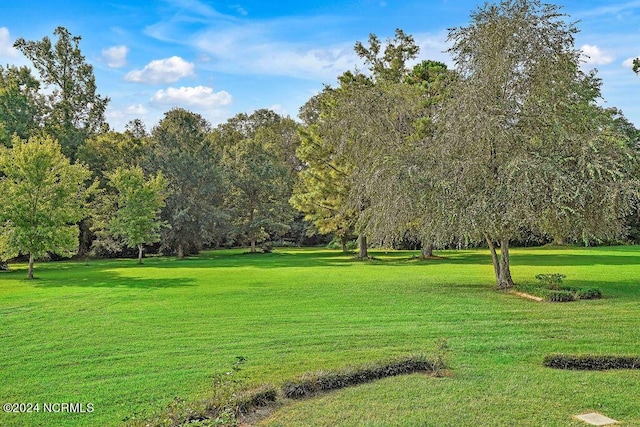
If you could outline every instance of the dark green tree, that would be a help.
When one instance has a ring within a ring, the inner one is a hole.
[[[167,181],[169,193],[161,217],[171,227],[162,230],[162,245],[164,249],[177,253],[178,258],[184,258],[185,253],[197,251],[204,245],[218,241],[226,231],[227,216],[222,209],[223,197],[226,192],[226,182],[218,154],[210,142],[210,125],[201,115],[183,109],[177,108],[166,113],[163,119],[153,128],[150,139],[149,156],[146,167],[149,173],[161,172]]]
[[[53,34],[58,38],[54,44],[46,35],[41,41],[28,41],[22,38],[16,40],[14,47],[21,51],[31,62],[40,75],[41,81],[49,89],[46,95],[48,112],[45,121],[45,129],[62,145],[63,153],[73,161],[76,157],[76,151],[90,135],[98,133],[104,123],[104,113],[109,99],[98,94],[92,65],[88,64],[81,52],[79,45],[81,37],[73,36],[65,27],[57,27]]]
[[[297,130],[298,126],[292,119],[283,117],[270,110],[260,109],[249,115],[239,114],[216,128],[213,135],[213,140],[216,147],[224,153],[224,163],[226,172],[229,178],[229,191],[225,198],[225,205],[228,211],[232,215],[236,239],[247,242],[250,246],[252,252],[256,252],[256,244],[266,240],[280,237],[290,229],[289,223],[293,220],[295,214],[287,202],[291,195],[294,179],[300,164],[296,154],[296,149],[299,144]]]
[[[10,146],[14,134],[23,140],[35,135],[40,130],[45,113],[43,96],[39,94],[40,84],[27,67],[21,67],[9,66],[5,68],[0,65],[0,145]]]

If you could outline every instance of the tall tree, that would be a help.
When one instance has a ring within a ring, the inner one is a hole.
[[[162,212],[162,217],[171,227],[162,230],[162,244],[164,248],[177,253],[178,258],[184,258],[186,252],[198,251],[204,244],[211,243],[222,237],[227,218],[222,209],[226,183],[218,154],[209,141],[210,124],[200,115],[180,108],[176,108],[166,113],[163,119],[153,128],[150,139],[149,154],[146,169],[151,173],[161,172],[167,181],[169,194],[166,200],[166,205]]]
[[[250,114],[238,114],[216,128],[213,133],[213,142],[217,149],[224,153],[223,158],[229,181],[229,190],[225,202],[228,212],[234,217],[235,238],[248,242],[253,252],[257,244],[264,240],[279,238],[291,229],[290,225],[294,220],[293,211],[287,202],[291,195],[295,177],[300,167],[300,161],[295,154],[300,142],[297,131],[299,125],[289,117],[283,117],[271,110],[259,109]]]
[[[368,235],[386,243],[418,227],[412,216],[421,214],[414,209],[420,204],[399,203],[401,197],[404,201],[412,200],[402,183],[396,179],[410,168],[409,164],[399,164],[399,158],[409,162],[408,150],[416,145],[414,140],[420,124],[425,134],[430,125],[427,121],[417,122],[422,119],[429,118],[429,91],[436,92],[436,78],[430,79],[430,73],[439,76],[444,73],[435,71],[447,66],[431,61],[422,63],[412,71],[408,66],[408,62],[417,56],[419,49],[412,37],[397,29],[395,38],[388,40],[384,48],[376,35],[370,35],[368,48],[358,41],[355,46],[355,51],[369,67],[370,75],[348,72],[339,77],[339,87],[335,89],[327,88],[314,104],[320,107],[320,113],[313,116],[315,120],[313,132],[318,142],[315,147],[335,147],[326,153],[332,156],[325,164],[338,161],[348,166],[348,185],[341,188],[348,188],[348,195],[344,201],[348,208],[341,211],[356,212],[356,225],[361,243],[360,257],[367,258],[366,239]],[[302,175],[308,191],[299,193],[298,201],[307,201],[307,210],[312,211],[311,197],[319,197],[311,192],[319,176],[331,176],[332,172],[320,175],[318,168],[311,168],[307,176]],[[319,206],[327,206],[328,199],[314,201]],[[401,220],[398,215],[403,208],[407,208]],[[323,155],[317,148],[318,154]]]
[[[54,45],[46,35],[41,41],[28,41],[22,38],[17,39],[14,46],[28,58],[39,73],[43,83],[51,89],[47,95],[49,111],[46,120],[46,126],[49,133],[60,142],[65,155],[75,161],[76,149],[83,143],[87,137],[98,132],[104,122],[104,113],[109,99],[98,94],[92,65],[88,64],[81,52],[79,45],[81,37],[73,36],[65,27],[57,27],[53,34],[58,38]]]
[[[138,249],[138,263],[142,264],[142,260],[144,244],[157,242],[161,239],[159,232],[162,227],[167,225],[159,219],[160,209],[164,206],[166,195],[166,182],[160,172],[146,179],[145,178],[141,167],[133,167],[128,169],[118,168],[113,172],[108,174],[109,182],[117,191],[116,203],[118,208],[109,222],[109,228],[112,233],[123,238],[127,246]]]
[[[596,105],[600,84],[593,74],[584,74],[580,69],[580,52],[574,48],[575,26],[565,21],[557,6],[542,4],[537,0],[505,0],[494,4],[486,4],[472,13],[470,26],[450,30],[451,53],[459,76],[443,111],[442,126],[430,145],[438,191],[440,229],[473,240],[485,240],[491,251],[498,288],[513,287],[509,254],[510,242],[524,230],[552,231],[550,225],[586,239],[613,236],[620,231],[622,216],[628,206],[627,190],[630,186],[630,154],[620,134],[612,129],[610,115]]]
[[[43,99],[39,92],[40,84],[27,67],[21,67],[9,66],[5,68],[0,65],[0,145],[10,146],[14,134],[23,140],[35,135],[40,128],[45,113]]]
[[[301,143],[297,152],[298,157],[304,166],[298,175],[290,202],[294,208],[304,213],[306,220],[312,222],[319,233],[324,234],[334,233],[340,239],[343,252],[347,253],[347,242],[354,234],[357,215],[347,204],[347,199],[349,195],[349,185],[350,171],[347,164],[339,157],[328,139],[319,136],[317,123],[300,129]]]
[[[48,137],[32,137],[27,143],[15,137],[12,150],[0,147],[0,176],[0,194],[3,194],[4,201],[0,207],[0,248],[5,256],[12,257],[22,253],[29,256],[28,278],[33,279],[34,260],[43,256],[48,252],[71,255],[78,249],[78,223],[85,215],[84,205],[87,192],[85,182],[90,176],[90,171],[80,164],[70,164],[69,160],[62,154],[60,145]]]
[[[264,139],[265,135],[258,132],[255,139],[245,139],[227,148],[223,159],[230,182],[229,192],[226,198],[226,205],[232,217],[236,230],[236,235],[249,243],[251,252],[256,252],[256,244],[265,240],[271,235],[281,235],[289,229],[288,223],[292,218],[292,213],[287,201],[290,195],[290,191],[287,180],[288,172],[286,168],[277,158]]]

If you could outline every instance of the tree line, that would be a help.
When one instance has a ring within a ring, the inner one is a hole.
[[[511,287],[509,245],[531,241],[599,243],[632,240],[638,227],[637,202],[639,132],[618,109],[600,106],[600,81],[595,73],[581,70],[581,52],[573,46],[577,29],[557,7],[534,0],[503,0],[472,11],[469,26],[449,30],[453,69],[438,61],[415,62],[420,50],[412,37],[401,30],[384,43],[375,35],[353,47],[368,69],[348,71],[304,104],[296,121],[265,109],[236,116],[213,128],[203,116],[180,108],[169,111],[150,131],[138,120],[129,123],[124,133],[111,130],[103,121],[108,98],[97,95],[93,71],[80,52],[79,40],[63,28],[56,29],[57,42],[17,40],[15,46],[33,62],[38,78],[27,67],[0,67],[0,175],[0,190],[5,202],[0,210],[0,251],[5,258],[22,254],[34,259],[47,253],[113,255],[134,247],[141,261],[144,245],[155,243],[158,250],[181,257],[207,247],[247,244],[254,253],[260,243],[295,236],[296,242],[315,234],[335,236],[345,251],[350,240],[359,238],[359,258],[367,258],[369,244],[391,247],[416,246],[429,258],[434,248],[485,244],[491,251],[498,288]]]

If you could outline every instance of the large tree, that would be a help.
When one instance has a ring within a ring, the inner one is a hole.
[[[0,176],[0,192],[3,196],[3,202],[0,206],[0,248],[5,256],[12,257],[20,254],[29,255],[28,278],[33,278],[33,270],[34,260],[50,252],[67,255],[75,254],[78,246],[78,223],[85,215],[85,201],[86,193],[85,182],[90,176],[90,171],[80,164],[70,164],[69,160],[62,154],[60,145],[48,137],[32,137],[27,143],[15,137],[11,149],[0,148]]]
[[[17,39],[14,46],[28,58],[39,73],[43,84],[50,88],[47,93],[48,114],[46,118],[46,130],[60,142],[65,155],[75,161],[76,149],[83,143],[87,137],[98,132],[104,122],[104,113],[109,99],[98,94],[92,65],[88,64],[81,52],[79,45],[81,37],[72,35],[65,27],[57,27],[53,34],[58,38],[54,44],[46,35],[41,41],[28,41],[22,38]]]
[[[419,137],[432,133],[435,105],[442,101],[442,93],[449,74],[444,64],[431,61],[423,61],[411,70],[407,63],[416,57],[419,49],[412,37],[396,29],[395,37],[387,41],[384,47],[376,35],[370,35],[368,47],[357,41],[355,51],[368,65],[370,74],[348,72],[339,77],[339,87],[326,89],[304,107],[307,112],[317,110],[316,114],[305,114],[311,119],[307,133],[304,156],[312,160],[301,175],[302,182],[293,202],[325,223],[331,218],[350,218],[344,212],[355,213],[355,227],[359,233],[361,251],[360,257],[366,257],[366,241],[367,235],[387,245],[403,238],[409,233],[425,242],[426,253],[429,254],[431,237],[424,231],[426,227],[423,219],[425,198],[419,197],[418,180],[425,168],[418,163],[416,153],[423,144]],[[338,188],[347,190],[341,201],[324,189],[328,178],[341,180]],[[336,209],[335,202],[341,203],[340,209]],[[326,167],[339,164],[341,168]],[[342,168],[343,174],[336,174]]]
[[[114,172],[108,174],[109,182],[117,191],[116,203],[117,209],[109,222],[109,228],[112,233],[123,238],[127,246],[138,249],[138,263],[142,263],[144,244],[156,242],[160,240],[159,232],[165,224],[159,218],[161,208],[164,207],[166,195],[166,182],[160,172],[153,176],[145,178],[141,167],[123,168],[118,167]]]
[[[441,118],[442,126],[428,148],[437,182],[440,229],[453,236],[486,242],[491,251],[498,288],[513,287],[508,245],[524,231],[552,232],[578,236],[586,240],[614,236],[620,231],[621,219],[628,204],[626,192],[630,185],[630,153],[612,123],[611,115],[596,105],[600,84],[593,74],[584,74],[580,68],[580,53],[574,46],[575,26],[566,22],[556,5],[541,4],[539,0],[505,0],[494,4],[487,3],[471,14],[471,25],[450,30],[451,52],[459,75]]]
[[[250,114],[238,114],[216,128],[212,135],[212,140],[217,150],[223,153],[223,160],[229,181],[229,188],[225,198],[226,211],[232,216],[234,228],[232,237],[249,244],[252,252],[256,250],[256,244],[265,240],[279,238],[291,229],[294,213],[287,202],[291,195],[295,176],[300,166],[300,162],[296,155],[299,139],[297,132],[298,124],[289,117],[283,117],[269,109],[259,109]]]
[[[358,214],[348,206],[349,186],[350,171],[348,165],[337,154],[329,139],[320,137],[317,124],[312,124],[304,128],[300,129],[301,143],[297,151],[298,157],[304,166],[299,172],[290,201],[291,205],[304,214],[306,220],[313,223],[316,231],[322,234],[334,233],[340,239],[343,252],[347,253],[347,241],[353,237]]]
[[[258,131],[255,139],[245,139],[227,148],[223,160],[230,181],[230,185],[225,204],[232,217],[236,236],[249,243],[251,252],[256,252],[256,244],[265,240],[273,235],[281,235],[289,229],[288,223],[292,218],[292,211],[287,202],[290,195],[290,191],[287,180],[288,176],[286,167],[279,162],[273,151]]]
[[[177,253],[178,258],[184,258],[185,253],[199,250],[203,245],[220,239],[226,222],[226,217],[222,209],[223,196],[225,192],[225,181],[219,156],[210,143],[209,136],[211,131],[209,123],[200,115],[183,109],[176,108],[166,113],[164,118],[153,128],[149,143],[149,156],[146,166],[148,173],[162,172],[168,183],[169,195],[166,200],[166,205],[162,212],[162,219],[172,227],[162,230],[162,246],[170,251]]]
[[[0,145],[10,146],[14,134],[23,139],[27,139],[37,133],[41,126],[41,122],[45,113],[44,108],[43,97],[39,94],[40,84],[27,67],[21,67],[9,66],[5,68],[0,65]]]

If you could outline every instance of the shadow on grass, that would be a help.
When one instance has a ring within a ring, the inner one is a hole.
[[[82,270],[69,274],[69,270],[59,271],[50,270],[40,276],[40,277],[28,282],[35,287],[43,288],[64,287],[107,288],[151,289],[163,289],[196,286],[195,279],[182,277],[166,278],[132,277],[128,276],[124,276],[114,271],[97,268],[98,269],[84,270],[86,274],[82,274]]]
[[[271,253],[261,253],[251,254],[242,250],[215,250],[202,252],[200,255],[180,260],[170,257],[147,258],[144,265],[155,268],[224,268],[245,267],[269,269],[273,268],[336,267],[346,267],[354,265],[409,267],[410,266],[436,268],[440,265],[491,265],[491,257],[487,249],[452,251],[439,251],[440,259],[418,259],[419,251],[395,251],[371,250],[370,255],[375,259],[365,260],[357,260],[355,252],[345,254],[340,251],[321,249],[278,249]],[[626,265],[640,265],[640,249],[636,253],[616,255],[615,248],[611,251],[607,247],[607,253],[597,252],[600,248],[564,248],[560,249],[530,248],[523,250],[515,248],[511,255],[511,266],[521,266],[548,267],[603,265],[619,266]],[[115,262],[117,267],[134,266],[121,260],[101,261],[105,268],[113,267]]]

